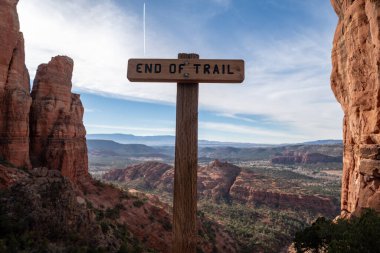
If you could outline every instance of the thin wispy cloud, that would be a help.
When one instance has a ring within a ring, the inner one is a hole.
[[[89,128],[97,130],[96,133],[114,133],[119,131],[124,132],[132,133],[133,134],[146,135],[155,134],[159,135],[166,134],[174,135],[175,131],[175,129],[171,128],[157,128],[151,127],[153,128],[145,127],[139,127],[119,126],[112,125],[94,124],[87,124],[86,127]]]
[[[66,1],[48,0],[29,0],[21,1],[18,8],[20,17],[21,27],[26,39],[27,64],[33,80],[38,64],[48,62],[52,56],[63,54],[72,57],[75,63],[73,77],[74,88],[89,90],[100,93],[112,93],[129,97],[152,99],[158,101],[169,101],[175,94],[175,86],[149,84],[141,85],[131,85],[126,78],[127,62],[129,58],[143,56],[143,34],[141,17],[135,13],[122,11],[112,1],[88,0],[75,1],[71,0]],[[150,32],[150,40],[155,41],[154,45],[150,45],[150,51],[160,51],[164,56],[170,47],[165,41],[155,37],[154,32]],[[147,96],[149,89],[154,96]]]
[[[213,2],[224,7],[228,7],[231,3],[231,0],[211,0],[211,2]]]
[[[292,134],[288,132],[275,131],[267,130],[249,126],[244,126],[232,124],[212,122],[200,122],[199,125],[201,129],[227,133],[227,135],[231,133],[239,133],[245,136],[244,141],[245,142],[277,143],[282,142],[288,142],[290,139],[293,143],[300,139],[305,138],[305,136],[301,136],[297,134]]]

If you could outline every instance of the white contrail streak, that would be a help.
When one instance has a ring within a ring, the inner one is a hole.
[[[144,42],[144,57],[146,54],[146,5],[144,1],[143,10],[143,26]]]

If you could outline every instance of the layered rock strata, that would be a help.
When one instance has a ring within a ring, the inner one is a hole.
[[[31,103],[29,74],[25,64],[24,41],[22,33],[19,30],[19,22],[16,7],[18,1],[14,0],[0,1],[0,45],[1,49],[0,54],[0,159],[5,160],[18,167],[30,167],[29,156],[29,112]]]
[[[313,213],[318,213],[326,215],[337,214],[339,210],[337,201],[333,198],[325,196],[306,194],[302,193],[290,192],[286,189],[290,186],[280,187],[276,185],[276,180],[271,178],[259,176],[249,171],[245,170],[240,173],[231,187],[229,192],[230,198],[238,202],[248,205],[265,205],[274,208],[282,209],[307,210]],[[296,184],[292,187],[299,187]],[[265,184],[270,187],[265,188]]]
[[[331,78],[331,87],[344,112],[343,134],[344,144],[344,150],[342,188],[341,201],[342,217],[348,217],[359,213],[365,208],[372,208],[380,212],[380,0],[330,0],[339,18],[334,38],[332,56],[333,68]]]
[[[61,171],[62,175],[66,176],[75,181],[88,176],[88,166],[87,149],[85,136],[86,132],[82,121],[84,110],[79,95],[71,93],[72,84],[71,82],[73,67],[73,61],[68,57],[62,56],[58,56],[53,58],[48,64],[41,64],[38,68],[31,93],[33,100],[30,116],[30,140],[31,138],[30,152],[31,162],[34,167],[38,167],[43,166],[52,169],[57,169]]]

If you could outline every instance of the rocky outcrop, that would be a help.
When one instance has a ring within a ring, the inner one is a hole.
[[[11,167],[0,164],[0,191],[8,188],[20,181],[28,177],[28,173],[25,172],[16,168]]]
[[[216,201],[223,200],[229,200],[230,196],[230,189],[234,183],[237,177],[241,173],[241,168],[232,164],[225,162],[224,163],[217,160],[214,161],[207,166],[200,167],[198,171],[198,194],[202,197],[211,198]]]
[[[173,168],[169,165],[158,162],[147,162],[141,164],[133,165],[124,170],[117,170],[119,169],[112,170],[102,176],[104,180],[113,181],[123,182],[137,180],[142,180],[142,187],[149,189],[155,189],[160,182],[157,179],[161,178],[164,173]]]
[[[330,197],[293,193],[289,193],[284,189],[278,188],[273,180],[266,178],[260,177],[249,171],[242,171],[236,179],[230,190],[231,199],[244,204],[257,206],[264,205],[274,208],[283,209],[308,210],[309,212],[327,215],[335,214],[339,211],[334,199]],[[267,188],[263,187],[267,184]]]
[[[18,1],[13,0],[7,1],[0,1],[0,45],[1,49],[0,54],[0,157],[18,167],[30,167],[29,156],[29,112],[31,103],[29,74],[25,64],[24,41],[22,33],[19,30],[19,22],[16,7]]]
[[[130,166],[125,169],[115,169],[110,171],[103,175],[103,179],[109,181],[127,182],[129,186],[135,186],[139,188],[151,190],[156,189],[166,192],[171,193],[173,192],[174,171],[173,167],[163,163],[157,162],[147,162],[145,163]],[[198,177],[197,181],[198,195],[201,198],[205,197],[214,199],[215,200],[227,200],[229,197],[229,191],[236,178],[239,174],[241,170],[240,168],[231,164],[221,162],[216,160],[207,166],[202,166],[198,167]]]
[[[333,68],[331,78],[331,87],[344,112],[343,134],[344,138],[344,163],[342,183],[341,206],[343,217],[358,214],[365,208],[372,208],[380,212],[380,79],[380,2],[376,0],[330,0],[339,18],[333,44],[332,58]]]
[[[32,164],[35,168],[42,166],[61,171],[63,175],[68,177],[74,181],[88,177],[88,166],[87,149],[85,136],[86,132],[82,121],[84,110],[79,95],[71,93],[72,84],[71,82],[73,67],[73,61],[68,57],[62,56],[58,56],[53,58],[48,64],[43,64],[38,67],[31,94],[33,99],[30,116],[30,135],[31,143],[30,155]]]
[[[342,161],[342,157],[336,157],[322,154],[318,153],[312,153],[308,152],[304,153],[288,152],[284,152],[284,154],[279,156],[277,156],[271,159],[271,163],[276,164],[308,164],[323,163],[340,162]]]

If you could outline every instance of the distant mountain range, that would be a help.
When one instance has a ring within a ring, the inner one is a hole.
[[[150,136],[138,136],[130,134],[120,134],[117,133],[113,134],[87,134],[87,140],[110,140],[122,144],[142,144],[150,146],[174,146],[175,142],[175,136],[170,135]],[[204,140],[199,140],[199,147],[211,147],[226,146],[243,148],[260,147],[271,147],[277,146],[288,145],[290,144],[281,144],[277,145],[265,144],[250,143],[228,142],[224,142]],[[302,143],[299,144],[310,145],[329,145],[342,144],[342,140],[316,140]]]
[[[342,140],[338,140],[331,139],[327,140],[323,140],[311,141],[302,143],[302,144],[307,145],[334,145],[339,144],[343,145],[343,141]]]

